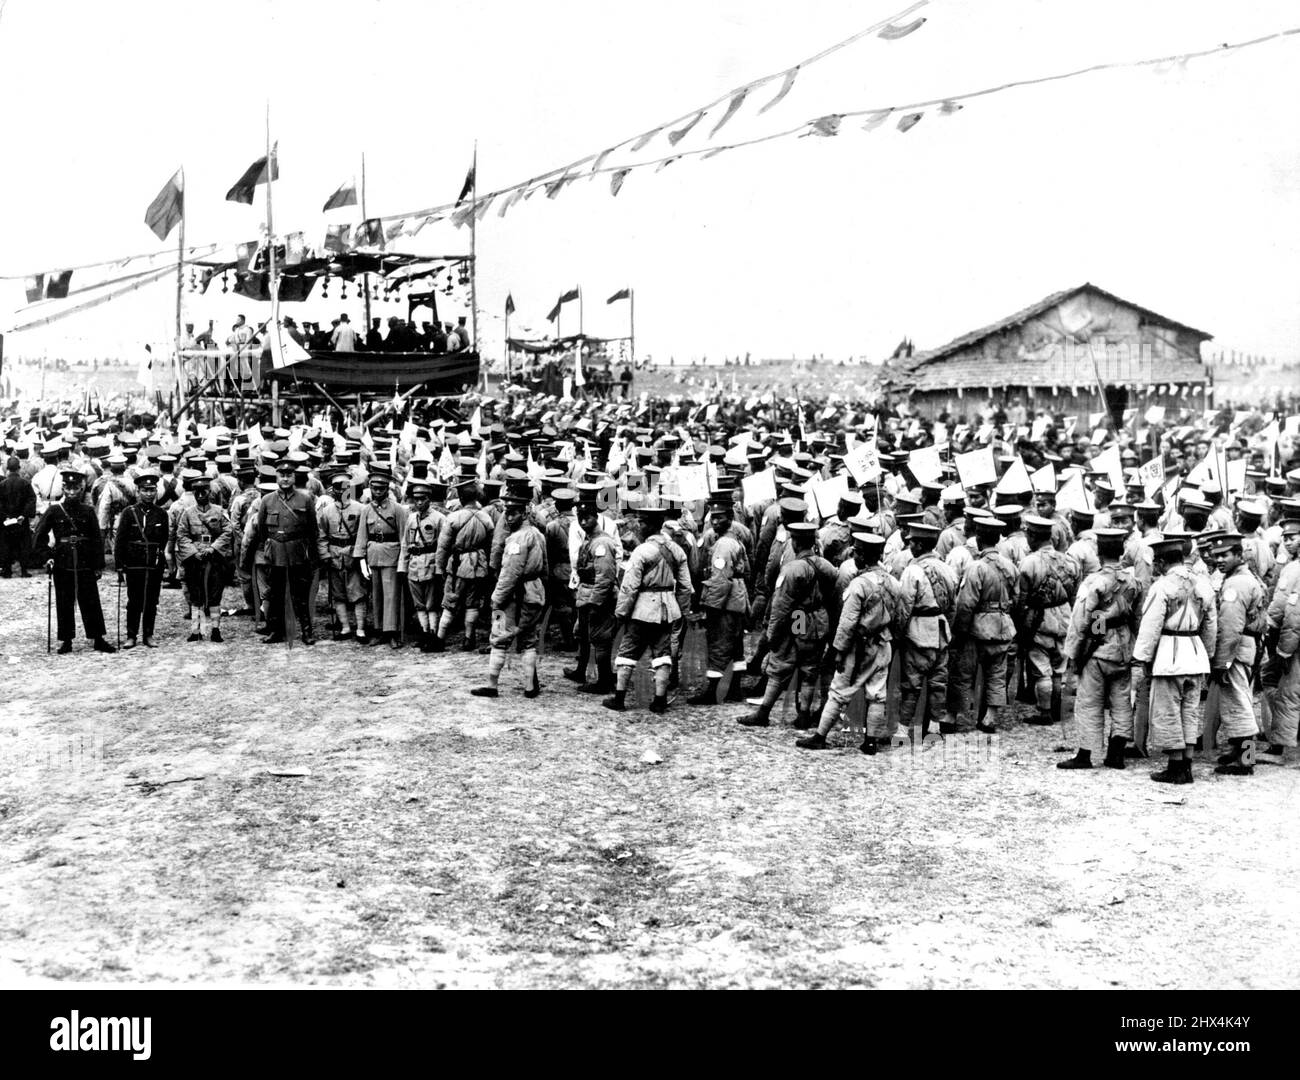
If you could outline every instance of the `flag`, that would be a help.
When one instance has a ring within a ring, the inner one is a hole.
[[[299,231],[288,234],[285,238],[285,266],[300,265],[306,254],[304,234]]]
[[[790,91],[801,67],[797,66],[788,70],[785,74],[785,78],[781,88],[775,97],[759,110],[759,116],[777,105]]]
[[[470,195],[475,187],[476,167],[473,163],[468,171],[461,191],[456,201],[456,205],[460,206]]]
[[[348,250],[351,232],[351,225],[332,225],[327,228],[323,247],[328,252],[340,254]]]
[[[73,272],[70,270],[58,272],[50,275],[47,280],[45,293],[46,299],[63,299],[68,296],[71,277]]]
[[[358,204],[355,179],[350,179],[342,184],[327,200],[323,206],[322,212]]]
[[[901,132],[906,132],[920,122],[924,115],[921,111],[907,114],[900,118],[897,125],[897,130]]]
[[[267,158],[263,156],[254,161],[226,194],[225,200],[252,205],[255,186],[267,182]],[[277,153],[278,144],[271,149],[270,180],[279,180]]]
[[[508,316],[514,313],[516,310],[512,295],[508,293],[505,303],[505,315]]]
[[[921,27],[928,20],[924,17],[920,17],[910,23],[904,25],[890,24],[880,30],[877,36],[885,40],[898,40],[910,34]]]
[[[147,208],[144,220],[146,224],[161,241],[165,240],[175,226],[183,219],[183,203],[182,174],[179,170],[164,186]]]
[[[45,274],[38,274],[25,279],[26,298],[28,303],[35,303],[43,299],[45,294]]]
[[[1162,455],[1157,455],[1141,465],[1138,471],[1139,478],[1143,484],[1145,497],[1150,499],[1156,491],[1163,487],[1165,482],[1165,469]]]
[[[739,90],[733,95],[725,112],[710,131],[709,136],[711,139],[723,125],[727,123],[742,105],[748,92],[748,87]]]
[[[278,328],[269,335],[269,341],[272,367],[276,369],[281,369],[311,358],[307,350],[294,339],[288,332]]]
[[[359,225],[353,239],[354,247],[373,247],[384,248],[384,235],[381,221],[377,218],[371,218],[364,221]]]
[[[145,344],[140,360],[137,376],[137,382],[146,389],[147,393],[152,393],[154,385],[154,360],[151,345]]]
[[[626,288],[621,289],[607,299],[607,305],[621,300],[630,298],[630,289],[625,287]]]
[[[611,178],[611,196],[617,196],[627,175],[630,173],[630,169],[626,168],[615,171]]]
[[[575,286],[573,289],[561,295],[559,299],[558,303],[562,304],[568,302],[578,299],[580,294],[580,287]]]

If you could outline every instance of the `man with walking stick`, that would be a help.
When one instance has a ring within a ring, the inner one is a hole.
[[[104,639],[105,629],[97,582],[105,564],[103,542],[94,510],[83,501],[85,478],[78,468],[61,469],[62,499],[47,508],[38,522],[33,539],[34,552],[50,553],[45,565],[51,572],[57,622],[58,654],[70,653],[75,635],[75,609],[79,607],[86,636],[92,639],[95,652],[116,653],[116,648]]]
[[[144,647],[156,648],[153,638],[159,596],[166,565],[166,550],[169,534],[168,515],[156,504],[160,475],[147,469],[136,477],[138,500],[122,512],[115,539],[114,553],[119,582],[119,617],[121,584],[125,582],[127,594],[127,639],[123,649],[135,648],[142,629]]]

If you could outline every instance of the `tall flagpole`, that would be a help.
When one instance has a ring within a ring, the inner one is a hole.
[[[471,230],[470,282],[471,302],[471,333],[473,350],[481,356],[477,317],[477,289],[476,285],[477,271],[476,240],[476,228],[478,216],[477,197],[477,140],[475,140],[471,173],[472,181],[471,203],[472,211],[470,220]]]
[[[510,345],[509,346],[510,337],[509,333],[510,315],[508,307],[505,312],[505,332],[504,362],[505,380],[508,383],[512,381],[511,376]]]
[[[268,99],[266,110],[266,140],[267,152],[266,175],[266,204],[267,246],[269,261],[268,288],[272,304],[272,332],[276,337],[276,355],[282,355],[282,344],[280,340],[280,320],[277,271],[276,267],[273,218],[272,179],[275,172],[273,150],[271,142]],[[272,421],[278,427],[281,421],[278,387],[278,381],[272,379]]]
[[[176,311],[176,342],[174,376],[173,380],[178,397],[181,401],[182,335],[184,268],[186,200],[184,171],[182,166],[180,171],[181,183],[181,213],[178,244]]]
[[[636,363],[635,336],[635,313],[634,290],[630,286],[628,290],[629,296],[630,328],[630,347],[632,364],[635,369]]]
[[[584,330],[584,309],[581,285],[577,287],[580,316],[579,321],[579,337],[583,336]]]
[[[363,340],[371,325],[370,273],[364,273],[363,277],[364,319]],[[363,151],[361,157],[361,189],[360,194],[362,218],[363,222],[368,220],[366,205],[366,179],[365,156]]]

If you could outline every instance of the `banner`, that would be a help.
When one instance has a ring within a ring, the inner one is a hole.
[[[941,453],[944,448],[937,446],[928,446],[911,451],[909,455],[908,467],[919,483],[933,483],[939,480],[943,473]]]
[[[775,483],[775,474],[770,468],[756,474],[742,477],[743,505],[746,510],[752,510],[760,506],[771,503],[776,501],[777,495]]]
[[[1158,456],[1142,464],[1138,470],[1139,478],[1143,484],[1144,496],[1150,500],[1156,491],[1163,487],[1165,480],[1165,471],[1163,457]]]
[[[997,479],[996,466],[992,447],[985,447],[981,449],[955,455],[955,461],[961,486],[968,491],[980,486],[995,483]]]
[[[845,465],[859,485],[868,483],[878,477],[882,470],[875,441],[871,439],[856,444],[845,456]]]

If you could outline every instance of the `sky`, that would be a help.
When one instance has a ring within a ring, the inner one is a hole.
[[[562,290],[582,285],[586,333],[627,334],[628,305],[603,302],[624,285],[636,290],[637,354],[658,359],[809,356],[882,358],[905,336],[927,349],[1084,280],[1215,336],[1209,347],[1300,360],[1300,35],[1247,50],[1164,67],[1113,71],[988,95],[900,134],[890,123],[868,133],[850,117],[836,138],[793,137],[631,174],[615,198],[606,178],[577,180],[552,200],[538,194],[499,218],[494,207],[478,228],[480,335],[485,353],[500,354],[504,297],[514,296],[513,334],[546,332],[545,314]],[[3,0],[0,22],[1,275],[16,275],[162,249],[143,221],[145,207],[178,166],[186,169],[187,245],[256,239],[265,207],[223,202],[224,192],[265,148],[267,107],[281,167],[274,192],[276,232],[301,229],[317,240],[329,222],[358,222],[355,208],[321,214],[323,200],[366,161],[368,213],[393,216],[454,200],[477,143],[480,193],[527,179],[674,119],[760,76],[776,73],[906,7],[908,0],[667,0],[635,5],[582,0],[449,2],[297,0]],[[710,143],[716,108],[677,149],[703,147],[796,127],[821,115],[936,98],[1090,65],[1193,51],[1300,26],[1300,10],[1281,0],[1225,4],[1200,0],[932,0],[923,28],[896,42],[870,36],[801,71],[789,96],[761,117],[756,113],[780,83],[760,89]],[[175,281],[150,287],[44,330],[5,335],[7,355],[128,355],[173,333]],[[238,310],[256,320],[260,306],[213,289],[184,295],[186,320],[227,326]],[[408,243],[414,252],[468,252],[468,231],[437,224]],[[337,287],[293,311],[300,320],[362,315],[359,301],[339,301]],[[0,281],[0,331],[21,321],[22,282]],[[668,152],[663,135],[640,153],[615,152],[606,164],[657,158]],[[577,305],[567,305],[560,328],[577,330]]]

